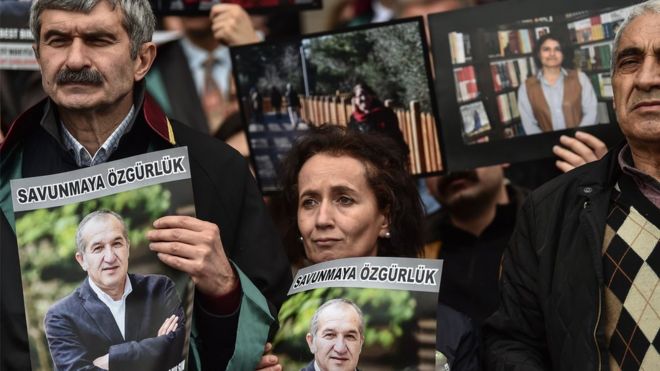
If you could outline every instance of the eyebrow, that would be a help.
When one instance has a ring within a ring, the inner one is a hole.
[[[637,47],[629,47],[624,49],[617,53],[616,57],[616,61],[618,61],[622,59],[623,58],[631,56],[637,56],[642,55],[645,53],[644,52],[641,48]]]
[[[337,185],[339,186],[332,186],[331,189],[331,193],[356,193],[356,191],[352,188],[347,186],[341,185]],[[299,197],[306,196],[313,196],[318,195],[321,193],[315,190],[307,190],[303,192],[302,192]]]
[[[86,39],[96,39],[106,37],[116,40],[115,34],[111,32],[103,30],[93,30],[95,31],[82,32],[82,37]],[[70,36],[71,34],[70,32],[64,31],[57,29],[52,29],[47,31],[44,35],[43,39],[46,40],[52,37],[57,36]]]

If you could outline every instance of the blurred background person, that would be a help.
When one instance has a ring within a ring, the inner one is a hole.
[[[184,37],[159,46],[157,56],[151,71],[147,78],[147,88],[163,108],[167,114],[186,123],[199,131],[214,134],[230,114],[238,110],[238,104],[231,76],[231,61],[228,46],[257,42],[261,40],[254,28],[248,15],[240,6],[232,4],[217,4],[212,7],[209,16],[180,17],[180,26]]]
[[[518,106],[524,130],[527,135],[582,126],[593,125],[597,123],[597,99],[589,78],[581,71],[563,68],[565,52],[558,37],[547,33],[539,38],[534,47],[534,59],[539,71],[536,75],[528,78],[520,87],[518,93]]]
[[[440,210],[426,217],[425,226],[426,257],[444,259],[443,272],[440,291],[440,301],[465,314],[480,324],[498,308],[498,269],[501,257],[515,226],[515,215],[529,191],[509,183],[504,176],[503,165],[496,165],[459,172],[453,172],[443,176],[428,177],[426,181],[429,191],[442,206]]]
[[[363,82],[358,82],[353,89],[353,112],[351,115],[347,126],[349,130],[365,133],[379,133],[390,137],[396,144],[396,148],[400,149],[400,155],[407,159],[409,152],[408,146],[399,127],[399,122],[397,116],[391,108],[385,106],[383,102],[379,100],[372,88]]]

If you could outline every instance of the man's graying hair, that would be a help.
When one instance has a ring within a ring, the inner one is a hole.
[[[318,330],[318,318],[321,312],[326,308],[333,305],[347,305],[351,307],[358,313],[359,319],[359,332],[362,337],[364,337],[365,326],[364,321],[363,314],[361,310],[355,303],[350,300],[342,298],[328,300],[324,303],[317,309],[312,318],[310,325],[310,333],[313,339],[316,337],[316,333]]]
[[[41,15],[44,10],[60,10],[78,12],[87,14],[91,12],[95,6],[104,1],[108,3],[113,10],[119,6],[123,14],[122,26],[126,31],[130,39],[130,50],[131,58],[135,59],[142,44],[151,41],[155,26],[155,17],[148,0],[35,0],[31,6],[30,17],[30,27],[38,49],[40,40],[41,19]]]
[[[647,14],[660,14],[660,0],[650,0],[634,6],[626,18],[620,25],[617,31],[613,42],[611,64],[611,75],[615,73],[619,50],[620,39],[625,30],[633,20],[640,16]]]
[[[120,222],[122,226],[122,233],[125,240],[127,244],[130,244],[128,237],[128,230],[125,222],[122,217],[118,214],[110,210],[105,209],[101,209],[90,213],[85,216],[79,224],[76,233],[76,249],[78,253],[83,254],[85,251],[85,244],[84,237],[81,232],[87,223],[96,218],[101,217],[105,218],[109,216],[116,218]]]

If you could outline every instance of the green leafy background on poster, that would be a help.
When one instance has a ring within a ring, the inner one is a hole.
[[[405,331],[405,326],[414,320],[417,304],[416,299],[407,291],[360,288],[320,288],[296,294],[290,297],[282,306],[279,313],[280,329],[274,339],[274,353],[281,358],[286,370],[298,370],[313,358],[306,342],[305,337],[309,330],[311,320],[318,307],[328,300],[335,298],[344,298],[353,301],[363,312],[365,323],[365,342],[363,348],[363,356],[366,349],[373,348],[391,350],[399,346]]]
[[[153,221],[163,215],[170,207],[171,192],[160,185],[154,185],[101,198],[49,209],[41,209],[24,213],[17,217],[16,227],[24,295],[27,313],[28,335],[30,339],[31,350],[36,356],[38,370],[50,370],[50,359],[43,326],[43,318],[52,304],[72,292],[86,276],[75,259],[75,238],[76,230],[81,219],[90,212],[101,209],[109,209],[123,216],[129,230],[129,239],[131,243],[131,265],[137,260],[133,253],[137,251],[149,251],[139,247],[147,244],[146,231],[150,229]]]

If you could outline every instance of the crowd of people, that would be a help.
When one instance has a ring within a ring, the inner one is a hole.
[[[291,283],[291,270],[340,258],[378,256],[444,259],[439,297],[436,346],[451,370],[650,370],[659,368],[660,290],[660,80],[660,0],[651,0],[637,5],[619,28],[613,44],[611,67],[614,108],[624,140],[611,149],[593,135],[584,132],[563,136],[553,150],[561,175],[531,191],[505,178],[507,163],[425,178],[424,187],[441,208],[426,214],[417,181],[409,175],[408,149],[394,114],[364,81],[353,85],[353,113],[347,126],[331,125],[311,126],[284,158],[281,171],[281,211],[276,197],[262,197],[245,157],[249,157],[245,133],[241,135],[240,116],[227,47],[261,41],[271,31],[236,4],[215,4],[207,17],[183,17],[176,22],[182,37],[158,46],[151,41],[156,22],[148,0],[35,0],[30,11],[30,26],[35,39],[34,52],[41,70],[42,99],[0,130],[0,277],[0,370],[27,370],[31,368],[14,219],[9,194],[10,180],[54,174],[176,146],[188,146],[196,216],[167,216],[156,220],[147,235],[149,247],[165,265],[190,275],[195,286],[193,315],[196,331],[190,345],[191,370],[283,370],[269,343],[278,327],[276,318]],[[166,290],[170,282],[153,282],[122,270],[121,280],[108,284],[88,266],[96,261],[127,268],[129,240],[122,218],[105,210],[83,218],[77,230],[81,235],[75,258],[90,278],[48,314],[45,324],[51,353],[58,369],[125,369],[134,348],[113,349],[113,342],[100,344],[93,324],[86,323],[79,297],[99,296],[98,309],[144,287]],[[550,33],[540,38],[534,52],[540,70],[520,85],[519,104],[524,130],[533,133],[596,124],[595,94],[583,72],[565,68],[561,40]],[[327,302],[315,312],[306,341],[314,358],[303,370],[357,370],[364,337],[364,320],[360,308],[348,300]],[[341,2],[333,24],[347,24],[395,15],[421,15],[467,5],[459,1],[382,1],[365,13],[363,1]],[[291,84],[266,91],[250,90],[251,109],[262,122],[265,96],[278,116],[284,105],[294,128],[300,123],[300,99]],[[158,315],[150,326],[158,337],[179,338],[185,321],[179,303],[166,302],[178,315]],[[72,348],[70,331],[83,332],[101,349],[93,356]],[[318,336],[338,318],[351,319],[336,340]],[[117,343],[127,341],[124,321],[114,314],[107,320],[118,325]],[[102,258],[90,256],[95,235],[101,239]],[[66,331],[52,318],[64,318],[76,330]],[[215,138],[223,138],[241,150],[241,154]],[[171,343],[164,341],[153,343],[167,350]],[[150,345],[141,354],[159,350]]]

